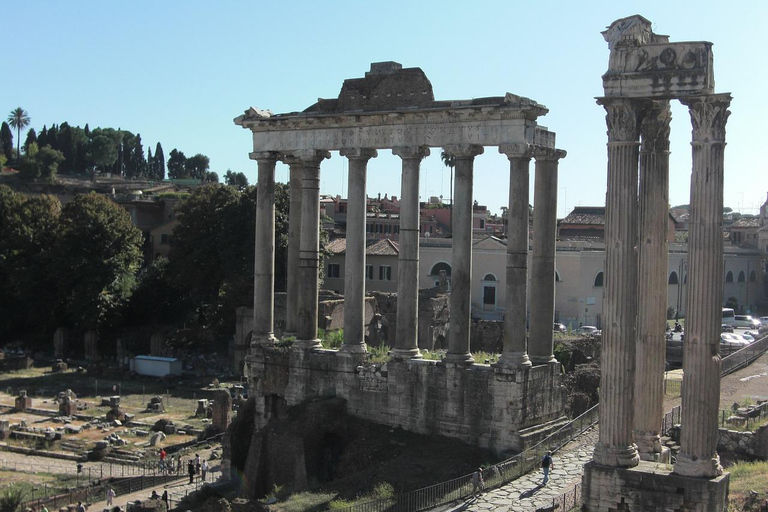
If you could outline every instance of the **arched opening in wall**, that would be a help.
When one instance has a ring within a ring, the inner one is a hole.
[[[751,271],[749,278],[749,282],[757,282],[756,275],[755,271]]]
[[[677,285],[679,284],[678,275],[675,271],[672,271],[669,276],[668,283],[670,285]]]
[[[744,271],[739,272],[738,281],[739,283],[743,283],[746,281],[746,277]]]
[[[495,311],[496,305],[497,278],[491,273],[485,275],[482,281],[483,289],[483,311]]]
[[[603,283],[604,275],[602,271],[600,271],[596,276],[594,282],[594,287],[602,287]]]
[[[733,283],[734,281],[734,279],[732,271],[728,271],[726,275],[725,282],[728,283]]]
[[[434,265],[430,271],[429,275],[433,280],[435,288],[440,286],[440,272],[444,270],[448,284],[450,284],[451,272],[452,270],[450,265],[446,262],[439,262]]]
[[[437,336],[434,343],[433,350],[438,350],[447,349],[447,341],[444,335],[443,336],[442,334]]]
[[[331,432],[326,432],[320,441],[317,474],[318,482],[330,482],[334,480],[338,463],[343,452],[344,446],[342,439],[338,434]]]

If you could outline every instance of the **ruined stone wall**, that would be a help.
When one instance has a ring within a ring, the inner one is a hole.
[[[434,434],[457,438],[465,442],[500,452],[522,450],[562,424],[564,407],[559,364],[545,365],[515,372],[503,372],[486,365],[473,365],[467,368],[445,365],[436,361],[414,360],[375,366],[357,364],[352,358],[338,356],[336,351],[320,350],[308,351],[255,347],[248,358],[249,380],[257,398],[255,426],[261,429],[272,413],[268,404],[277,395],[284,398],[288,405],[295,405],[311,397],[336,396],[346,400],[349,414],[367,420],[424,434]]]

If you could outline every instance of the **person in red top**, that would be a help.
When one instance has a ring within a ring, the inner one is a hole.
[[[161,448],[160,453],[159,451],[160,463],[160,468],[163,469],[165,468],[164,462],[167,454],[165,450]]]

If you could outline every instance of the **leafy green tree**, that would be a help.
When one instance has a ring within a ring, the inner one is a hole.
[[[165,179],[166,171],[165,163],[165,159],[162,146],[159,141],[156,146],[154,159],[154,171],[153,178],[156,180],[161,181]]]
[[[203,180],[207,180],[207,173],[209,170],[209,166],[210,162],[207,156],[200,154],[196,154],[193,156],[188,158],[185,163],[185,173],[187,177]]]
[[[101,166],[102,170],[106,171],[107,167],[113,165],[117,158],[117,147],[114,141],[109,137],[105,135],[97,135],[90,142],[88,153],[88,157],[91,163],[96,166]]]
[[[205,173],[205,180],[204,178],[205,183],[219,183],[219,178],[218,173],[210,171],[209,171]]]
[[[246,175],[241,172],[233,172],[228,169],[224,176],[225,184],[229,186],[233,186],[241,190],[245,189],[248,185],[248,181]]]
[[[2,125],[0,125],[0,149],[5,156],[8,162],[12,159],[13,153],[13,136],[12,131],[10,127],[7,122],[2,122]]]
[[[189,177],[186,172],[186,157],[184,153],[174,148],[170,153],[167,166],[168,166],[168,174],[169,178],[176,179],[186,178]]]
[[[26,153],[21,163],[20,169],[22,177],[26,179],[36,179],[40,178],[48,180],[52,178],[56,175],[59,165],[64,159],[63,154],[49,146],[45,146],[39,149],[36,143],[32,142],[27,149]]]
[[[143,234],[132,224],[128,212],[103,196],[92,192],[86,195],[80,195],[63,207],[61,217],[61,225],[58,244],[56,249],[59,255],[57,277],[61,290],[66,292],[62,299],[62,309],[70,324],[84,329],[96,328],[118,309],[129,296],[142,260]]]
[[[56,124],[52,124],[49,130],[48,129],[47,139],[45,140],[45,144],[39,144],[40,148],[41,147],[48,145],[54,149],[59,150],[59,145],[58,134],[59,130]]]
[[[35,131],[32,127],[27,133],[27,135],[24,143],[25,153],[28,151],[28,148],[31,143],[37,143],[37,136]]]
[[[20,107],[15,108],[17,109],[12,110],[8,116],[7,121],[11,127],[16,129],[17,133],[17,160],[20,159],[20,134],[21,130],[27,127],[31,123],[31,119],[28,113]]]

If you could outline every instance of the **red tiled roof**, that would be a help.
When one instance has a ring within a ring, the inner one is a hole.
[[[757,217],[743,217],[738,220],[731,225],[731,228],[756,228],[760,227],[759,218]]]
[[[389,239],[381,239],[379,240],[371,240],[367,242],[366,255],[386,256],[397,256],[399,253],[399,247],[398,243]],[[327,248],[328,251],[333,254],[342,254],[346,252],[346,238],[338,238],[328,243]]]

